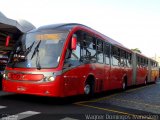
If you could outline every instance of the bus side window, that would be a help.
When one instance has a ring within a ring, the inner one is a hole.
[[[141,67],[145,66],[144,65],[144,58],[141,58]]]
[[[80,31],[76,32],[75,34],[77,37],[77,45],[76,50],[72,50],[71,53],[71,57],[70,58],[71,60],[75,60],[79,61],[81,56],[81,54],[80,56],[81,52],[80,49],[81,51],[80,47],[80,43],[81,33]]]
[[[127,62],[127,66],[130,67],[132,66],[132,54],[131,53],[127,53],[127,59],[126,57]]]
[[[120,60],[121,58],[120,62],[122,66],[126,66],[126,51],[122,50],[121,51],[121,56]]]
[[[82,50],[81,60],[84,62],[96,62],[96,39],[90,35],[86,33],[85,32],[83,38],[82,36],[83,39],[81,41],[81,52]]]
[[[70,39],[70,43],[67,50],[66,54],[66,58],[64,68],[66,68],[72,66],[76,66],[80,64],[80,59],[81,55],[79,54],[81,54],[80,43],[80,39],[79,39],[81,34],[80,34],[79,30],[78,32],[74,33],[77,37],[77,43],[76,50],[72,50],[71,47],[71,41]]]
[[[104,62],[103,51],[103,42],[102,41],[98,39],[97,42],[97,62],[102,63]]]
[[[121,65],[120,64],[120,49],[114,46],[112,46],[112,65],[117,66]]]
[[[140,57],[137,56],[137,67],[140,67]]]
[[[105,60],[105,64],[110,64],[110,45],[107,43],[105,43],[104,48],[104,52]]]

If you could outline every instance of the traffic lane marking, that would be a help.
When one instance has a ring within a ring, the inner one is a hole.
[[[149,86],[145,86],[141,87],[128,90],[125,91],[125,92],[117,93],[104,97],[96,99],[85,101],[77,102],[75,103],[81,104],[86,103],[97,102],[105,100],[107,100],[114,97],[118,95],[124,94],[126,92],[127,93],[133,92],[137,90],[149,87],[154,86],[152,85],[147,85]]]
[[[0,120],[19,120],[30,117],[35,115],[40,114],[40,112],[30,111],[24,111],[26,112],[22,112],[14,115],[11,115],[4,117],[3,116]]]
[[[30,111],[25,111],[27,112],[23,112],[16,115],[18,115],[18,120],[23,119],[27,117],[29,117],[35,115],[40,114],[40,112]]]
[[[149,84],[149,85],[136,88],[127,90],[124,92],[130,93],[128,92],[133,92],[140,89],[151,87],[155,85],[156,84]]]
[[[101,101],[109,99],[119,94],[117,93],[109,96],[108,96],[96,99],[85,101],[77,102],[73,104],[79,104],[88,103]]]
[[[122,101],[123,102],[127,102],[135,104],[141,104],[139,105],[149,106],[153,108],[160,108],[160,105],[149,104],[141,101],[135,100],[137,101],[123,99],[119,98],[112,98],[112,100]]]
[[[0,104],[0,109],[6,108],[6,106],[1,106]]]
[[[127,112],[120,111],[112,109],[99,107],[91,105],[76,103],[75,104],[75,105],[79,105],[80,106],[92,108],[100,110],[109,112],[113,113],[117,113],[121,115],[125,115],[131,118],[132,119],[133,119],[136,118],[134,119],[138,118],[152,120],[157,120],[150,117],[143,115],[132,114]]]
[[[75,119],[70,117],[66,117],[64,118],[59,120],[78,120],[80,119]]]
[[[82,106],[85,107],[94,108],[100,110],[111,112],[120,114],[127,115],[135,117],[138,116],[136,114],[132,114],[127,112],[120,111],[111,109],[99,107],[86,104],[84,103],[92,103],[96,102],[94,103],[101,101],[109,99],[111,99],[116,96],[119,95],[120,95],[126,92],[128,93],[129,92],[133,92],[140,89],[146,88],[154,85],[147,85],[149,86],[145,86],[133,89],[129,90],[126,91],[121,93],[117,93],[112,95],[100,98],[92,100],[79,102],[73,103],[76,105]],[[153,119],[149,117],[146,117],[144,118],[144,116],[139,116],[143,118],[145,119]]]

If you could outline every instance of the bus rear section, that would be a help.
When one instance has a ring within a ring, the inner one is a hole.
[[[136,58],[135,58],[137,63],[136,68],[135,68],[137,72],[136,75],[136,85],[143,84],[145,84],[146,85],[148,81],[148,77],[149,69],[148,67],[149,63],[148,64],[149,59],[146,57],[138,53],[136,53]]]
[[[156,82],[158,80],[159,76],[159,72],[158,63],[154,60],[150,59],[149,62],[150,63],[149,68],[150,66],[149,73],[149,82]]]

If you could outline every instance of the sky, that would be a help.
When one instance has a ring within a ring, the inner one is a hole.
[[[0,10],[6,17],[17,20],[24,19],[30,22],[37,27],[44,25],[50,24],[63,23],[80,23],[90,27],[115,40],[121,43],[125,46],[130,49],[135,48],[139,48],[143,54],[149,57],[160,56],[160,0],[0,0]]]

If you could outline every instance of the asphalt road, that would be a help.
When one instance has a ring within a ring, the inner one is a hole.
[[[148,119],[153,119],[158,120],[158,114],[160,114],[160,83],[159,81],[155,84],[150,84],[146,86],[141,86],[129,88],[128,90],[123,92],[118,90],[114,91],[110,91],[100,94],[96,94],[94,98],[87,98],[83,96],[78,96],[63,98],[40,97],[38,96],[24,95],[9,93],[7,93],[0,91],[0,120],[22,120],[20,119],[27,120],[88,120],[101,120],[106,119],[104,120],[113,119],[111,120],[120,119],[139,119],[143,120]]]

